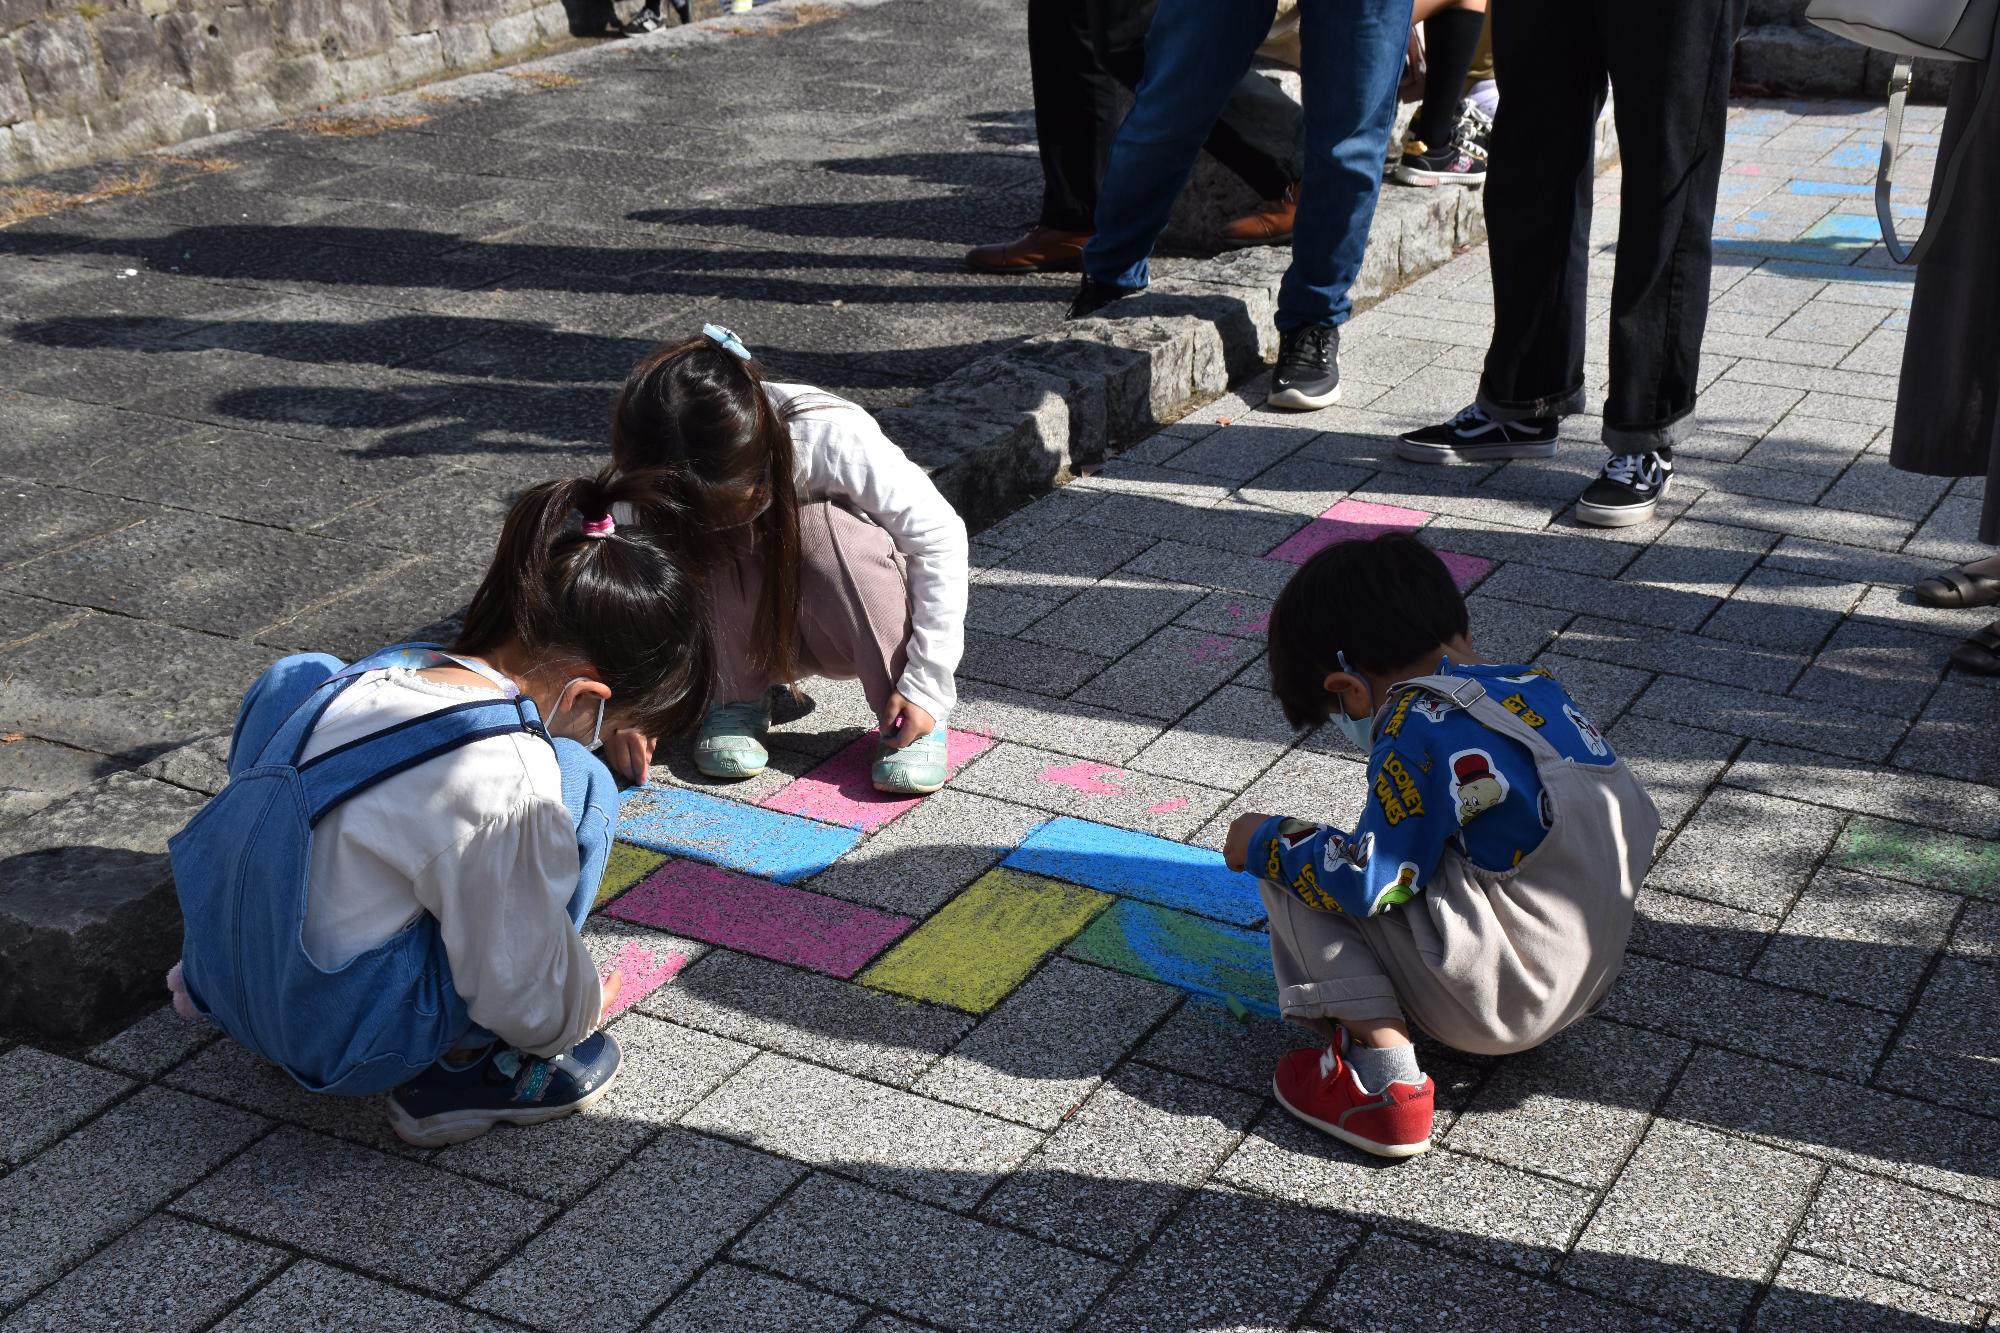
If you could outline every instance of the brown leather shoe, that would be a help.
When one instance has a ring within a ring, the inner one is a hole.
[[[1235,247],[1288,243],[1292,235],[1299,196],[1299,186],[1294,182],[1278,199],[1264,201],[1257,210],[1231,221],[1223,228],[1222,237],[1224,245]]]
[[[1083,247],[1091,238],[1091,233],[1070,231],[1038,225],[1021,238],[1010,242],[984,245],[973,248],[966,255],[967,267],[977,271],[996,273],[1058,272],[1079,270]]]

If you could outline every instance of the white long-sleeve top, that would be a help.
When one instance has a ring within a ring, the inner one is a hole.
[[[789,423],[795,462],[795,484],[801,501],[842,499],[886,531],[906,560],[912,624],[899,692],[943,724],[956,702],[955,672],[962,656],[969,584],[967,532],[962,520],[925,473],[885,435],[871,415],[857,404],[808,386],[767,382],[766,391],[781,412],[798,399]]]
[[[314,832],[303,944],[308,956],[321,967],[337,967],[390,938],[426,911],[437,920],[456,988],[475,1023],[533,1055],[555,1056],[588,1036],[601,1021],[602,996],[596,968],[567,912],[581,873],[575,829],[562,800],[560,767],[548,742],[525,733],[477,740],[385,780],[329,812]],[[406,668],[366,672],[336,698],[317,723],[304,753],[306,759],[392,726],[468,700],[499,696],[497,689],[441,684]]]

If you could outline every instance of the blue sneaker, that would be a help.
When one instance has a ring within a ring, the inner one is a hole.
[[[758,738],[769,729],[771,722],[769,698],[768,693],[756,699],[722,705],[710,709],[700,727],[694,754],[697,769],[706,776],[725,779],[741,779],[759,775],[769,763],[768,753]]]
[[[938,791],[947,781],[947,730],[941,726],[899,750],[878,745],[871,773],[872,783],[877,790],[889,794],[923,795]]]
[[[477,1138],[498,1124],[530,1125],[556,1119],[589,1107],[611,1090],[622,1065],[622,1050],[608,1032],[597,1032],[560,1056],[545,1060],[496,1043],[471,1063],[455,1067],[440,1062],[389,1093],[389,1122],[395,1133],[406,1142],[421,1147],[438,1147]]]

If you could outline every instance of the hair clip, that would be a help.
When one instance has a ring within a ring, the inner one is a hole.
[[[745,362],[752,360],[752,354],[735,332],[725,327],[712,324],[704,324],[702,331],[703,336]]]
[[[583,522],[581,528],[582,535],[587,539],[607,538],[616,532],[616,523],[612,516],[608,513],[600,518]]]

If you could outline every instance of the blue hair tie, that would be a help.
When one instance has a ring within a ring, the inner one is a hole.
[[[752,359],[751,353],[735,332],[725,327],[712,324],[704,324],[701,334],[719,347],[746,362]]]

